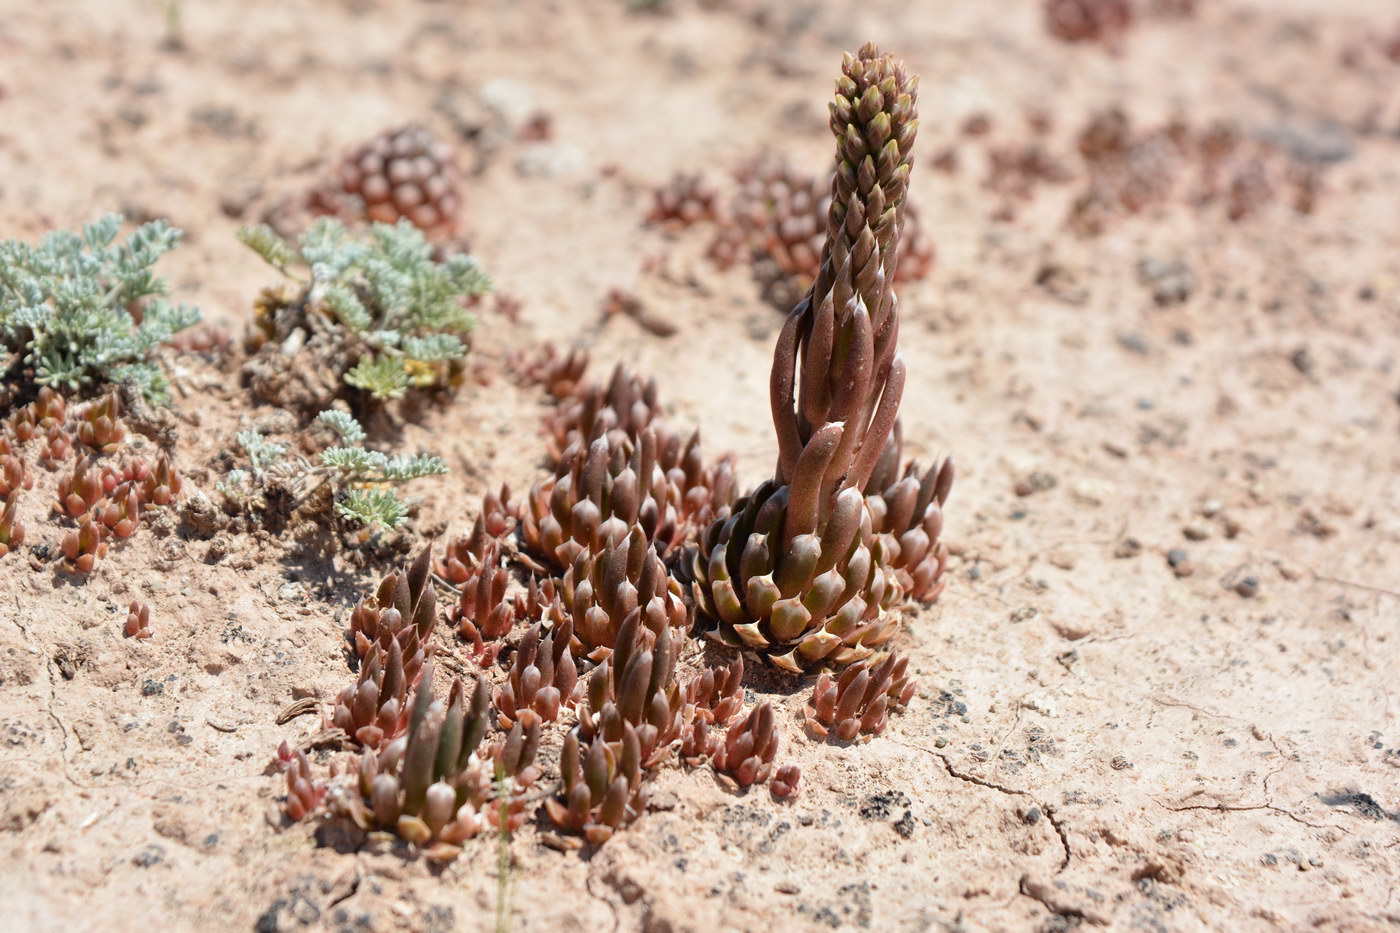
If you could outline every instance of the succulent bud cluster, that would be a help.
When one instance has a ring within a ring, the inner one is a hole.
[[[936,593],[934,581],[941,567],[941,499],[933,508],[942,475],[944,499],[953,473],[934,472],[922,508],[918,486],[910,500],[910,484],[892,484],[867,498],[866,489],[896,476],[900,445],[895,429],[906,369],[897,352],[898,312],[893,286],[917,119],[914,105],[918,80],[868,44],[856,57],[847,56],[831,110],[831,127],[837,140],[837,165],[820,269],[806,297],[792,310],[777,341],[770,392],[779,449],[778,472],[703,533],[693,564],[695,597],[720,642],[755,652],[793,673],[825,665],[845,665],[871,657],[894,633],[906,588],[899,571],[926,594]]]
[[[404,217],[428,234],[449,235],[455,231],[462,201],[461,180],[451,148],[423,126],[410,125],[381,133],[344,154],[333,178],[310,193],[307,206],[315,213],[332,215],[346,221],[357,220],[392,224]]]
[[[820,675],[812,697],[804,711],[807,726],[815,733],[823,737],[834,734],[837,738],[848,741],[855,739],[860,733],[879,734],[885,729],[889,712],[906,707],[917,686],[907,674],[907,659],[890,653],[877,666],[870,661],[861,662],[849,667],[836,679],[828,671]]]
[[[712,759],[717,772],[725,774],[739,786],[744,787],[767,781],[772,775],[773,763],[779,745],[775,727],[775,714],[771,703],[765,701],[737,723],[731,726],[723,742],[718,744]]]
[[[590,357],[587,350],[576,347],[566,352],[560,351],[556,345],[547,342],[533,352],[520,352],[512,355],[509,361],[511,369],[522,383],[542,386],[551,397],[557,400],[570,399],[577,392],[589,363]]]

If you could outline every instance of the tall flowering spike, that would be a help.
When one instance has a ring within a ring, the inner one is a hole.
[[[721,642],[755,652],[794,673],[822,665],[845,665],[870,657],[893,635],[905,587],[892,562],[907,528],[878,528],[864,492],[876,470],[889,472],[887,449],[894,433],[906,370],[897,350],[898,306],[893,287],[917,126],[917,77],[867,43],[856,56],[846,55],[830,108],[837,153],[821,268],[807,296],[791,311],[777,341],[769,395],[780,453],[775,478],[740,500],[702,535],[693,567],[696,598]],[[928,547],[916,533],[909,536],[911,559],[924,570],[919,580],[937,575],[924,561]],[[942,512],[918,528],[924,537],[936,538]]]

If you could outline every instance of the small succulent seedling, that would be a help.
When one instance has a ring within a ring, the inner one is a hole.
[[[84,226],[81,234],[63,231],[49,233],[34,247],[16,240],[0,242],[0,342],[14,357],[5,377],[18,384],[32,374],[32,381],[64,391],[82,391],[104,382],[132,384],[147,401],[163,401],[167,396],[167,379],[152,353],[180,330],[199,322],[198,309],[165,301],[169,284],[151,270],[158,259],[177,245],[182,233],[161,219],[140,226],[119,243],[117,238],[124,220],[116,214]]]
[[[489,291],[491,283],[472,256],[454,253],[439,261],[421,232],[406,220],[394,225],[375,223],[367,239],[350,235],[339,221],[323,218],[301,237],[296,249],[266,225],[241,228],[238,238],[295,283],[291,290],[265,293],[257,308],[252,344],[261,351],[245,370],[259,393],[277,402],[288,393],[285,357],[306,350],[313,354],[312,364],[330,369],[343,384],[302,386],[309,399],[290,399],[323,407],[350,387],[379,402],[404,396],[410,390],[453,385],[460,376],[474,320],[465,303]]]
[[[130,605],[124,628],[124,636],[143,640],[151,637],[150,622],[150,605],[140,600],[133,600]]]

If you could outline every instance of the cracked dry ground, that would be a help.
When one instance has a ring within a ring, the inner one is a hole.
[[[1387,3],[1208,2],[1192,21],[1141,24],[1120,57],[1047,39],[1036,3],[874,3],[861,7],[681,3],[666,16],[629,15],[621,3],[530,5],[303,1],[272,5],[184,4],[187,52],[163,52],[145,0],[15,5],[0,24],[0,234],[31,237],[112,207],[171,219],[191,236],[167,264],[178,295],[237,327],[268,274],[232,240],[238,201],[299,183],[311,161],[411,116],[449,131],[486,79],[504,76],[554,120],[552,144],[477,135],[467,215],[473,246],[502,289],[523,301],[521,323],[486,314],[474,352],[491,381],[404,428],[404,444],[442,453],[454,473],[424,484],[420,524],[464,531],[486,486],[537,477],[539,398],[503,377],[505,354],[547,338],[589,343],[601,367],[622,359],[656,375],[678,421],[701,424],[711,451],[735,449],[748,483],[771,467],[774,449],[762,402],[777,320],[742,269],[722,274],[703,260],[704,235],[669,238],[641,226],[649,189],[678,169],[731,165],[767,146],[813,168],[830,157],[822,108],[838,53],[872,37],[922,73],[923,152],[913,189],[941,255],[933,278],[903,289],[906,441],[925,456],[953,449],[961,470],[947,513],[953,577],[939,605],[912,614],[898,643],[917,669],[923,693],[877,740],[848,748],[816,743],[799,726],[803,691],[757,672],[748,686],[782,707],[784,752],[803,767],[806,791],[790,805],[721,789],[706,770],[663,772],[645,818],[595,852],[558,854],[529,825],[512,839],[513,930],[1384,929],[1400,925],[1400,732],[1392,685],[1399,683],[1400,251],[1400,142],[1371,119],[1400,120],[1396,73],[1344,70],[1338,50],[1391,21]],[[182,533],[141,535],[80,586],[11,557],[0,566],[0,889],[11,929],[215,929],[494,929],[495,841],[481,838],[445,870],[380,846],[354,851],[333,829],[273,828],[264,818],[282,788],[268,766],[277,742],[313,733],[312,718],[273,722],[294,696],[332,697],[349,677],[337,645],[347,608],[382,570],[304,556],[267,539],[235,539],[226,557]],[[957,130],[975,112],[1013,133],[1028,105],[1053,111],[1052,149],[1067,156],[1089,112],[1113,103],[1147,122],[1180,111],[1344,144],[1316,215],[1299,218],[1278,205],[1240,224],[1178,204],[1080,241],[1061,226],[1074,185],[1044,190],[1010,222],[993,222],[976,149]],[[260,417],[228,376],[188,364],[181,372],[179,462],[201,489],[242,416]],[[665,340],[596,313],[609,289],[621,284],[679,331]],[[1184,302],[1159,307],[1137,273],[1142,260],[1184,263],[1193,279]],[[155,638],[138,644],[119,637],[126,601],[150,600]],[[958,144],[966,163],[951,175],[931,171],[932,154]],[[662,274],[639,274],[639,256],[669,251]],[[34,515],[39,543],[57,534]]]

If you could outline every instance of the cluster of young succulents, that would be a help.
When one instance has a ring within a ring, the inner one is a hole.
[[[1078,148],[1088,170],[1088,186],[1072,205],[1068,225],[1083,236],[1100,234],[1117,218],[1161,206],[1178,197],[1202,207],[1221,203],[1228,219],[1239,222],[1275,200],[1286,199],[1292,210],[1311,214],[1323,189],[1319,167],[1294,159],[1266,141],[1248,138],[1235,126],[1218,122],[1199,129],[1177,119],[1148,131],[1135,131],[1127,114],[1116,108],[1095,114],[1079,135]]]
[[[893,510],[882,492],[867,499],[867,485],[898,475],[901,450],[896,424],[906,369],[897,351],[898,307],[893,288],[916,124],[916,79],[870,45],[846,61],[831,110],[831,126],[837,141],[837,167],[821,270],[808,293],[789,314],[776,347],[769,393],[780,453],[776,476],[734,504],[732,511],[702,534],[693,565],[695,598],[714,638],[794,672],[853,663],[875,655],[895,632],[906,591],[895,566],[905,537],[925,594],[937,594],[942,506],[938,496],[940,470],[932,476],[924,509],[900,486]],[[949,466],[941,492],[945,499],[953,476]]]
[[[459,172],[452,148],[424,126],[414,124],[385,131],[346,152],[331,178],[308,193],[307,205],[313,213],[331,216],[346,222],[371,222],[393,224],[405,219],[432,236],[449,236],[456,231],[463,199]]]
[[[5,503],[0,518],[0,557],[24,541],[25,527],[16,519],[21,490],[33,488],[34,477],[25,464],[24,446],[38,442],[37,461],[49,470],[59,471],[51,511],[74,524],[59,543],[65,569],[74,574],[88,574],[106,553],[111,539],[126,540],[138,530],[147,508],[169,506],[181,493],[182,479],[164,451],[153,466],[140,456],[118,463],[106,459],[120,451],[128,434],[116,390],[74,409],[53,387],[41,386],[35,399],[13,411],[0,429],[0,499]]]
[[[652,205],[646,217],[646,223],[662,225],[672,229],[682,229],[700,222],[720,222],[724,214],[720,191],[706,180],[701,173],[676,173],[668,183],[654,190]]]
[[[420,230],[407,221],[373,224],[367,237],[352,236],[341,222],[325,217],[300,236],[296,249],[267,225],[241,228],[239,238],[292,281],[292,287],[266,290],[257,305],[248,343],[252,356],[243,371],[257,395],[279,404],[310,410],[326,409],[334,399],[348,395],[363,403],[399,398],[411,391],[453,387],[460,382],[474,321],[467,304],[490,290],[491,283],[472,256],[453,252],[440,260]]]
[[[332,721],[360,751],[319,781],[302,756],[283,750],[289,817],[341,813],[363,827],[391,830],[432,857],[453,857],[468,838],[490,826],[509,831],[526,818],[540,745],[558,739],[559,786],[541,796],[544,815],[576,845],[601,843],[645,812],[651,773],[676,758],[691,766],[707,765],[735,788],[767,783],[779,799],[800,793],[800,769],[778,763],[780,719],[772,702],[745,705],[744,654],[797,673],[847,665],[846,674],[821,676],[806,717],[813,731],[846,737],[879,731],[913,691],[904,662],[886,649],[906,598],[934,599],[947,561],[941,514],[955,475],[946,459],[926,470],[905,461],[897,417],[904,380],[894,285],[916,120],[913,77],[869,45],[845,60],[831,117],[839,154],[818,273],[783,327],[775,353],[770,394],[780,453],[776,476],[735,501],[732,460],[704,461],[697,440],[668,428],[654,383],[619,368],[604,382],[587,378],[587,355],[550,350],[514,365],[555,399],[544,425],[554,470],[518,504],[506,488],[486,496],[469,534],[450,540],[438,560],[426,548],[411,566],[391,574],[351,613],[349,639],[361,663],[358,680],[341,691]],[[444,704],[432,698],[436,585],[455,591],[447,615],[483,669],[504,668],[494,686],[481,675],[471,697],[458,679]],[[740,650],[726,666],[685,673],[681,656],[699,609],[710,635]]]
[[[83,227],[81,234],[67,231],[50,232],[35,247],[17,240],[0,241],[0,346],[7,352],[2,384],[13,387],[35,383],[67,392],[86,392],[103,383],[130,385],[149,402],[167,398],[168,382],[154,351],[181,330],[199,322],[198,309],[165,301],[169,284],[151,270],[160,257],[176,247],[182,234],[162,220],[143,224],[118,243],[123,217],[108,215]]]

